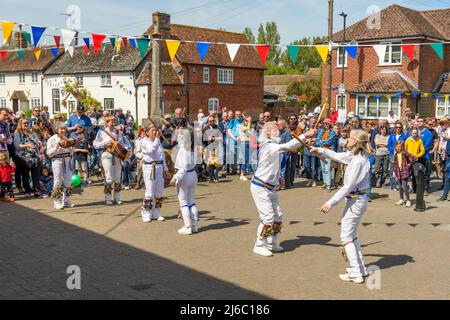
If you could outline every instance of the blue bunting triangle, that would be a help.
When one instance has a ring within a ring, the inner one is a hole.
[[[90,47],[90,38],[83,38],[84,42],[89,49]]]
[[[51,52],[54,58],[56,59],[58,54],[58,48],[54,47],[56,48],[51,48]]]
[[[132,38],[128,40],[130,41],[129,42],[133,49],[137,48],[136,47],[136,40]]]
[[[43,27],[31,26],[31,29],[33,37],[33,42],[35,47],[37,46],[42,36],[46,29],[46,27]]]
[[[203,61],[205,57],[210,46],[210,43],[204,42],[197,42],[196,45],[198,51],[200,56],[201,61]]]
[[[358,46],[356,45],[348,45],[344,47],[346,48],[345,49],[348,54],[351,58],[355,59],[357,55]]]

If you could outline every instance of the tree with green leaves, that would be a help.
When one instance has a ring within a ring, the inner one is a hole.
[[[287,89],[287,96],[297,96],[298,101],[309,106],[318,106],[321,102],[321,80],[309,80],[311,81],[299,82],[294,82],[289,85]]]
[[[252,44],[256,43],[256,40],[254,35],[251,29],[252,28],[246,27],[243,32],[247,39],[250,44]]]
[[[320,56],[317,51],[314,47],[301,47],[298,55],[295,62],[293,61],[288,50],[284,51],[281,57],[281,64],[288,69],[292,69],[296,71],[301,74],[307,74],[310,68],[316,68],[321,66],[322,61]],[[321,38],[319,37],[315,37],[313,38],[305,38],[289,43],[292,45],[310,45],[315,44],[319,42]]]
[[[276,22],[272,21],[273,22],[267,22],[266,25],[260,24],[258,30],[258,44],[267,44],[271,46],[270,50],[267,57],[267,64],[270,66],[278,66],[280,63],[281,54],[281,50],[279,46],[280,42],[280,34],[279,34]]]
[[[79,81],[71,82],[73,81],[65,81],[64,86],[62,90],[62,94],[66,96],[64,98],[62,103],[65,107],[67,104],[67,99],[71,94],[77,101],[77,102],[82,104],[85,111],[92,109],[96,109],[102,106],[99,101],[92,97],[91,93],[85,88],[80,87]],[[69,110],[70,113],[74,110]]]

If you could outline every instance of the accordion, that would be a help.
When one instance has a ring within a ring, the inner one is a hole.
[[[76,143],[77,142],[76,139],[70,138],[68,139],[64,139],[60,140],[59,144],[62,148],[66,148],[73,147]]]
[[[112,154],[117,157],[122,161],[126,160],[128,156],[129,152],[128,150],[121,145],[118,141],[114,140],[112,143],[112,144],[106,151]]]

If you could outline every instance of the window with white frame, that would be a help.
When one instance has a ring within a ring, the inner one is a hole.
[[[6,108],[7,106],[7,102],[6,98],[0,98],[0,108]]]
[[[112,98],[105,98],[104,101],[104,110],[110,112],[110,113],[114,111],[114,99]]]
[[[450,101],[444,96],[439,96],[438,99],[434,100],[436,101],[436,117],[439,118],[444,117],[448,115],[450,115]]]
[[[232,84],[234,83],[233,74],[233,70],[231,69],[218,69],[218,83],[225,84]]]
[[[31,98],[31,108],[34,109],[36,107],[40,108],[41,107],[40,98]]]
[[[59,89],[52,89],[52,111],[55,115],[55,113],[59,113],[61,112],[60,105],[60,93]]]
[[[390,110],[394,111],[394,115],[400,118],[400,110],[401,100],[396,96],[388,96],[380,95],[379,100],[374,96],[357,96],[357,113],[360,118],[367,119],[386,119]]]
[[[347,67],[347,63],[348,55],[344,47],[339,47],[337,51],[337,66],[338,68]]]
[[[336,102],[337,110],[346,110],[346,95],[341,94],[337,94],[336,98]]]
[[[208,101],[208,111],[217,111],[219,104],[219,99],[217,98],[210,98]]]
[[[203,70],[203,83],[209,83],[210,81],[210,71],[209,67],[204,67]]]
[[[75,76],[75,80],[78,84],[78,86],[82,87],[84,85],[83,80],[84,80],[82,75],[77,75],[79,76]]]
[[[26,77],[25,73],[19,73],[19,82],[20,84],[24,84],[25,82]]]
[[[384,61],[380,61],[380,65],[398,65],[402,63],[402,55],[401,42],[383,42],[379,44],[386,45],[386,49],[385,56],[383,60]]]
[[[101,77],[101,86],[106,87],[110,87],[111,85],[111,75],[109,74],[102,74]]]
[[[76,111],[76,101],[74,100],[69,100],[67,103],[67,105],[69,113],[72,113]]]
[[[0,84],[5,84],[6,83],[5,78],[5,74],[0,74]]]
[[[38,73],[36,72],[32,72],[31,75],[31,82],[34,83],[38,83]]]

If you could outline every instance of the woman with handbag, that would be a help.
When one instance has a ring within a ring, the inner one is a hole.
[[[122,132],[120,132],[115,129],[116,121],[114,117],[110,116],[105,119],[105,128],[98,131],[97,135],[93,143],[94,148],[98,149],[102,154],[101,158],[102,166],[104,169],[105,174],[104,189],[106,205],[113,205],[113,199],[116,204],[120,205],[122,202],[120,199],[120,194],[122,187],[121,180],[122,166],[120,158],[115,155],[110,148],[121,138]],[[112,195],[114,189],[114,199]]]
[[[31,193],[33,193],[35,198],[40,196],[40,187],[39,148],[39,141],[37,136],[30,131],[29,126],[29,121],[24,118],[19,120],[17,128],[14,135],[14,144],[16,151],[17,161],[17,169],[20,173],[19,175],[22,179],[22,185],[24,189],[25,198],[29,198]],[[31,175],[33,186],[31,189],[30,180]]]
[[[47,154],[51,161],[54,180],[53,185],[53,192],[52,196],[54,200],[54,208],[59,210],[65,207],[71,208],[75,206],[70,202],[70,196],[72,192],[71,181],[73,172],[72,159],[73,150],[72,148],[75,144],[75,139],[67,139],[67,128],[63,125],[58,126],[56,129],[56,134],[51,137],[47,142]]]

